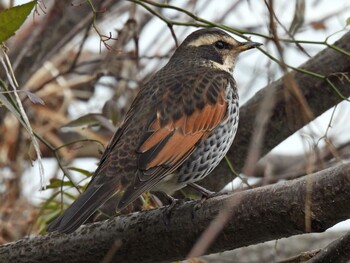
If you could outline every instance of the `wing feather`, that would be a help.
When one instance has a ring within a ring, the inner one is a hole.
[[[161,122],[159,113],[156,119],[151,123],[150,128],[152,134],[145,139],[140,146],[138,152],[140,153],[139,162],[139,167],[145,170],[151,169],[155,167],[163,166],[165,170],[169,167],[179,166],[183,161],[183,157],[199,143],[206,138],[209,132],[211,131],[224,120],[227,108],[227,104],[224,98],[224,92],[221,92],[216,104],[207,105],[202,109],[198,109],[189,116],[183,116],[178,120],[169,122],[162,126],[160,124]],[[147,156],[147,158],[142,157]]]

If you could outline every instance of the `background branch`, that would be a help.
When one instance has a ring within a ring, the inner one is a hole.
[[[349,262],[350,254],[350,232],[347,233],[347,234],[339,238],[331,243],[323,249],[314,257],[307,262],[309,263],[324,263],[328,262],[347,263]]]

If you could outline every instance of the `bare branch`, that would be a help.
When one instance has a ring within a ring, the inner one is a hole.
[[[348,263],[350,258],[350,232],[347,233],[347,234],[334,241],[328,245],[328,246],[323,249],[314,257],[308,261],[306,262],[311,263],[322,263],[331,262],[344,263]]]
[[[206,253],[213,253],[289,236],[305,233],[305,202],[307,181],[313,187],[310,196],[312,205],[311,210],[310,224],[312,233],[324,231],[334,224],[350,217],[350,164],[348,163],[292,181],[280,183],[210,199],[206,201],[198,209],[198,202],[189,202],[174,208],[169,219],[163,220],[168,212],[166,208],[140,212],[85,226],[70,235],[66,235],[57,233],[20,240],[0,247],[0,262],[80,262],[82,258],[86,262],[100,262],[110,251],[114,250],[113,261],[118,262],[147,262],[159,262],[183,259],[201,234],[219,213],[235,200],[240,200],[231,210],[231,218],[215,241]]]

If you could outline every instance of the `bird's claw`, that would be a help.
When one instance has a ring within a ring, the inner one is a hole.
[[[184,202],[184,200],[173,198],[172,196],[168,195],[166,195],[168,200],[169,200],[169,206],[166,207],[165,210],[164,214],[163,219],[166,225],[169,225],[170,223],[171,214],[173,210],[177,205],[185,203]]]
[[[200,200],[193,206],[192,213],[192,219],[194,218],[196,211],[198,211],[203,205],[206,200],[207,202],[207,200],[218,196],[230,194],[227,192],[211,192],[209,195],[205,196],[203,196],[201,200]]]

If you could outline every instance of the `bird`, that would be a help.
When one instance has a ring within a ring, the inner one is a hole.
[[[56,231],[67,234],[75,231],[81,225],[103,204],[113,196],[116,200],[116,210],[119,211],[125,208],[146,191],[160,191],[168,195],[188,185],[206,192],[195,183],[210,174],[223,158],[232,144],[237,130],[239,117],[239,101],[236,83],[232,75],[238,56],[241,52],[261,46],[256,42],[239,42],[223,30],[215,28],[205,28],[192,32],[178,47],[165,66],[153,75],[140,89],[132,103],[122,123],[111,139],[105,150],[86,190],[58,217],[49,224],[47,232]]]

